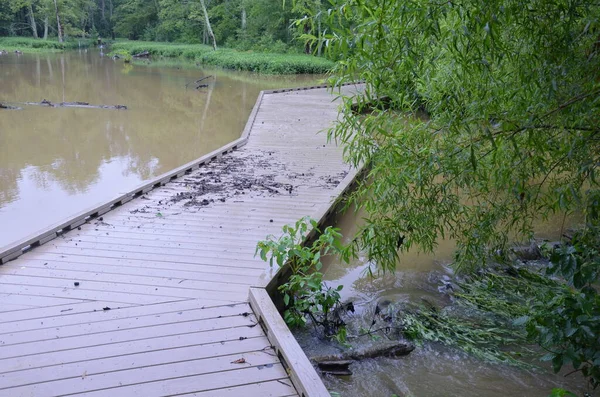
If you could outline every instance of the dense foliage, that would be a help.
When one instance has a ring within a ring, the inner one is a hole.
[[[62,30],[66,38],[72,37],[113,38],[118,37],[139,40],[212,44],[201,1],[197,0],[192,1],[162,0],[151,1],[139,0],[7,0],[0,3],[0,36],[29,36],[36,37],[59,36],[57,14],[62,26]],[[292,22],[307,15],[321,15],[321,11],[325,9],[320,0],[306,0],[298,5],[286,4],[280,0],[205,0],[208,18],[217,43],[238,49],[277,52],[291,51],[295,52],[304,50],[303,45],[297,38],[297,31]],[[300,31],[320,36],[320,25],[307,24],[307,28]]]
[[[530,313],[518,320],[526,325],[529,339],[536,342],[548,352],[542,359],[551,361],[557,373],[563,365],[572,364],[575,373],[581,371],[594,389],[600,385],[600,296],[597,286],[600,276],[600,233],[594,225],[575,234],[571,245],[555,247],[551,250],[551,265],[548,269],[548,274],[565,280],[565,284],[548,299],[536,301]]]
[[[361,80],[366,83],[363,91],[345,97],[345,110],[329,136],[345,144],[346,156],[356,166],[367,166],[368,177],[349,200],[366,211],[366,223],[347,250],[353,253],[363,249],[380,269],[394,270],[400,252],[414,246],[431,251],[440,237],[457,241],[455,265],[458,270],[472,270],[504,257],[509,240],[532,239],[536,219],[577,214],[584,239],[552,257],[556,276],[568,283],[551,299],[537,299],[527,324],[528,336],[547,349],[556,369],[570,362],[597,386],[598,350],[597,246],[600,193],[596,170],[600,164],[600,4],[583,0],[538,0],[523,2],[515,0],[463,1],[409,0],[332,0],[326,20],[329,32],[320,38],[308,33],[303,37],[315,43],[324,40],[331,58],[338,59],[335,84]]]
[[[511,0],[445,2],[417,0],[399,2],[378,0],[356,1],[336,1],[329,18],[331,33],[325,38],[332,56],[342,59],[337,66],[337,83],[364,79],[366,87],[363,93],[346,98],[346,110],[331,135],[346,144],[346,155],[355,165],[369,165],[369,183],[362,186],[351,199],[368,212],[368,221],[354,247],[365,248],[372,259],[385,268],[394,268],[398,251],[416,245],[430,251],[440,236],[454,238],[458,244],[456,263],[459,267],[482,265],[492,252],[500,252],[510,237],[531,239],[534,220],[558,213],[581,213],[587,219],[598,216],[599,191],[596,171],[600,161],[600,64],[598,36],[600,32],[600,5],[582,0],[539,0],[527,3]]]

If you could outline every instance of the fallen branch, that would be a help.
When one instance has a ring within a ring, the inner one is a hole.
[[[409,354],[415,347],[411,342],[396,342],[394,343],[381,345],[357,351],[348,351],[336,354],[312,357],[311,360],[316,363],[321,372],[339,376],[347,376],[352,375],[352,371],[348,367],[356,360],[379,357],[397,357]]]
[[[191,84],[195,84],[197,89],[205,87],[209,87],[208,86],[207,84],[198,84],[201,82],[214,76],[210,75],[205,77],[204,77],[192,82],[190,82],[185,85],[186,89]]]
[[[412,343],[404,341],[396,342],[375,346],[361,350],[355,350],[343,352],[342,353],[329,355],[312,357],[311,360],[317,363],[324,362],[355,360],[361,360],[369,358],[382,357],[397,357],[407,355],[414,350],[415,346]]]
[[[23,108],[7,105],[0,103],[0,109],[13,110],[20,110]]]
[[[40,102],[24,102],[25,105],[37,106],[56,107],[70,107],[77,108],[100,109],[105,109],[126,110],[128,106],[122,105],[92,105],[86,102],[69,102],[53,103],[45,99]]]

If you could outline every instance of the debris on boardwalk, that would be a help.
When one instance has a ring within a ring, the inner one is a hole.
[[[178,192],[169,199],[171,203],[185,201],[185,207],[203,207],[215,202],[222,202],[245,195],[252,197],[268,195],[293,195],[299,185],[309,186],[336,187],[344,178],[348,172],[344,171],[325,176],[316,177],[313,172],[298,173],[288,171],[286,165],[274,159],[269,151],[254,151],[253,154],[238,157],[230,156],[223,156],[202,167],[200,171],[193,176],[185,178],[182,183],[188,188],[190,192]]]

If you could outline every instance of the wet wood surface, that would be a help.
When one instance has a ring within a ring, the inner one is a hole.
[[[276,272],[254,255],[256,242],[270,234],[280,235],[281,227],[306,215],[316,215],[336,198],[336,188],[351,171],[342,159],[342,149],[327,142],[325,131],[337,117],[338,103],[326,89],[264,94],[251,128],[247,145],[109,212],[5,264],[0,267],[0,396],[192,396],[294,396],[298,393],[249,305],[249,287],[266,284]]]

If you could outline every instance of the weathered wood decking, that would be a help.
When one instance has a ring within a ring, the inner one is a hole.
[[[322,385],[299,386],[295,369],[283,367],[271,334],[268,339],[249,305],[249,287],[265,286],[275,272],[253,255],[256,242],[269,234],[279,234],[282,226],[306,215],[320,218],[353,174],[342,160],[341,148],[327,144],[325,135],[316,133],[326,128],[337,118],[337,104],[325,89],[262,94],[250,121],[247,145],[109,212],[0,266],[0,396],[193,396],[289,396],[324,393]],[[277,349],[291,349],[289,340]],[[265,299],[253,297],[253,305]]]

